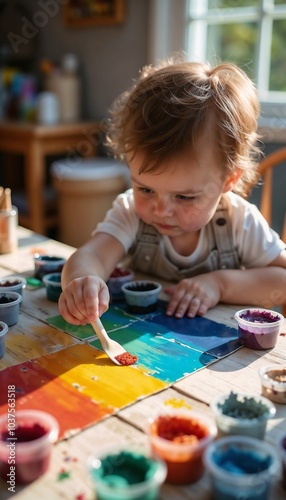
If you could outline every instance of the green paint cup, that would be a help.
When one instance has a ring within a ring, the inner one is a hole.
[[[157,500],[159,497],[159,490],[166,476],[166,465],[159,458],[149,457],[141,452],[129,449],[125,450],[121,449],[116,450],[114,447],[91,457],[88,462],[88,468],[95,490],[97,500]]]

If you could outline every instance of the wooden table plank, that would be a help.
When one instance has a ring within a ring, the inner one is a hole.
[[[9,327],[8,333],[6,337],[6,354],[0,361],[0,370],[13,365],[29,360],[34,359],[47,353],[51,354],[66,347],[80,343],[78,340],[34,318],[33,319],[24,313],[21,313],[19,322],[15,325]]]
[[[52,240],[44,239],[31,245],[27,246],[20,247],[14,255],[13,253],[1,255],[1,267],[9,269],[13,273],[22,273],[26,272],[30,275],[34,275],[34,264],[33,257],[35,253],[39,253],[43,254],[60,256],[67,258],[75,251],[73,248],[58,242]]]

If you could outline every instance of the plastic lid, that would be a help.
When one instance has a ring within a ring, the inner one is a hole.
[[[78,158],[76,159],[68,159],[52,163],[51,170],[52,175],[60,180],[68,179],[71,180],[89,180],[111,178],[121,176],[129,180],[129,171],[128,167],[108,158],[98,158],[88,159]]]

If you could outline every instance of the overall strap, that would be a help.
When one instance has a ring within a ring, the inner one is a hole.
[[[212,228],[215,241],[218,252],[220,263],[219,264],[220,269],[228,269],[226,268],[236,269],[240,267],[240,262],[237,250],[234,246],[233,242],[233,238],[231,224],[229,215],[223,195],[215,213],[213,217],[210,222]]]

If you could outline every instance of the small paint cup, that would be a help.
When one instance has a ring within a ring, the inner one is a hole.
[[[95,491],[97,500],[157,500],[159,497],[159,490],[166,477],[166,464],[157,457],[149,457],[140,451],[129,449],[121,449],[112,447],[102,451],[88,459],[88,469]]]
[[[60,296],[62,291],[61,282],[61,273],[51,273],[44,276],[43,277],[43,282],[46,288],[47,298],[52,301],[57,302]]]
[[[159,294],[162,288],[161,284],[153,281],[145,280],[135,280],[137,281],[132,281],[123,285],[122,288],[129,311],[136,314],[146,314],[152,312],[156,310],[159,296]]]
[[[5,323],[1,321],[0,322],[0,359],[4,357],[6,349],[6,335],[8,331],[8,325]]]
[[[276,403],[282,404],[286,404],[286,365],[267,365],[269,366],[262,367],[259,372],[262,390],[262,395],[272,401]]]
[[[17,323],[19,319],[19,314],[20,304],[22,301],[22,295],[16,292],[9,291],[7,292],[0,292],[0,320],[7,324],[9,327]]]
[[[250,437],[236,436],[229,436],[214,441],[206,450],[204,457],[205,466],[209,474],[211,482],[212,496],[213,500],[240,500],[244,498],[248,500],[269,500],[273,498],[271,494],[271,488],[273,481],[279,477],[281,468],[277,452],[275,448],[265,441]]]
[[[279,334],[280,328],[285,318],[279,312],[261,308],[250,308],[237,311],[234,316],[238,324],[238,336],[242,344],[250,349],[265,350],[275,347]]]
[[[9,480],[13,480],[17,483],[29,483],[35,480],[48,470],[50,460],[52,443],[57,441],[59,430],[59,426],[57,420],[50,414],[42,411],[34,410],[20,410],[13,413],[9,414],[9,421],[7,415],[0,416],[0,475],[5,481]]]
[[[42,280],[44,275],[56,272],[61,272],[64,265],[66,261],[66,259],[60,256],[48,255],[41,255],[37,254],[34,256],[35,274],[35,278]]]
[[[159,415],[148,421],[147,433],[149,437],[151,449],[155,456],[159,456],[167,464],[167,475],[166,482],[173,484],[190,484],[195,482],[200,479],[204,472],[203,455],[206,448],[213,440],[216,436],[217,430],[214,420],[206,415],[192,410],[188,411],[181,410]]]
[[[131,281],[134,277],[133,271],[127,268],[121,268],[117,267],[113,272],[109,278],[107,284],[112,301],[118,301],[124,299],[124,293],[122,290],[122,286],[127,283]]]
[[[23,296],[23,290],[26,286],[26,279],[20,276],[15,276],[11,277],[7,277],[0,279],[0,292],[11,291],[12,291],[16,292]]]
[[[286,490],[286,434],[282,436],[278,444],[279,448],[280,455],[281,459],[282,467],[282,481],[284,489]]]
[[[267,399],[261,396],[244,393],[237,393],[231,392],[227,394],[219,396],[210,402],[210,406],[215,416],[219,437],[233,435],[245,435],[261,439],[264,439],[267,423],[270,418],[274,418],[276,411],[275,406]]]

